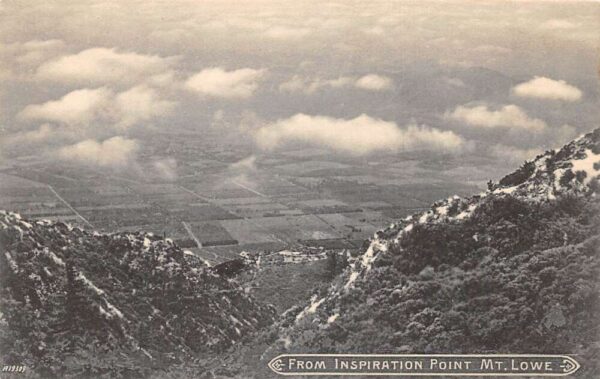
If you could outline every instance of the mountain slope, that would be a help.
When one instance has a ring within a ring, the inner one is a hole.
[[[273,321],[274,308],[257,303],[233,282],[214,273],[195,257],[187,254],[170,241],[143,233],[98,234],[75,228],[63,223],[29,222],[11,212],[0,212],[0,297],[1,301],[0,344],[5,364],[23,364],[45,376],[87,375],[93,377],[103,374],[114,376],[146,376],[146,369],[158,369],[190,358],[195,354],[222,351],[250,333]]]
[[[307,306],[286,313],[278,326],[277,339],[271,339],[263,357],[264,361],[284,352],[441,353],[473,353],[484,352],[577,354],[582,366],[580,377],[593,377],[599,373],[600,339],[598,324],[600,317],[600,209],[598,181],[600,172],[600,128],[555,151],[550,151],[525,164],[496,184],[491,183],[487,192],[468,198],[454,197],[435,203],[429,211],[413,215],[376,234],[365,252],[353,258],[348,269],[334,281],[333,285],[316,292]]]

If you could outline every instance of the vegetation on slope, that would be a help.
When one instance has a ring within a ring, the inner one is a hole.
[[[186,254],[170,241],[141,233],[105,234],[91,233],[61,223],[27,222],[15,214],[1,213],[0,218],[0,279],[0,346],[4,364],[26,365],[44,377],[97,377],[104,374],[113,377],[146,377],[150,371],[187,361],[198,355],[221,352],[248,334],[272,322],[275,312],[272,307],[259,304],[238,287],[237,283],[215,274],[192,256]]]

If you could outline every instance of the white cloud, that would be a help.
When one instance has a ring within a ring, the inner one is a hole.
[[[72,145],[61,148],[58,152],[59,158],[73,162],[76,162],[92,166],[112,168],[125,168],[134,163],[139,147],[137,141],[119,136],[116,136],[101,142],[92,139],[88,139]]]
[[[98,88],[96,89],[83,89],[70,92],[58,100],[51,101],[41,104],[27,106],[19,113],[18,117],[23,120],[43,120],[57,122],[72,125],[89,123],[102,115],[108,108],[113,94],[108,88]]]
[[[313,82],[314,84],[309,83],[299,75],[294,75],[289,81],[284,82],[279,85],[279,90],[282,92],[304,92],[307,94],[315,92],[319,87],[318,82]]]
[[[257,158],[255,155],[251,155],[241,160],[233,163],[228,167],[228,175],[230,179],[234,181],[243,183],[247,185],[255,185],[252,179],[257,170],[256,163]]]
[[[56,39],[44,40],[34,39],[26,42],[0,43],[0,80],[6,79],[30,81],[31,77],[31,71],[44,62],[59,54],[65,49],[66,45],[62,40]]]
[[[502,127],[507,128],[516,128],[534,131],[543,131],[547,126],[543,120],[529,117],[522,109],[515,105],[507,105],[497,110],[491,110],[484,105],[470,107],[466,106],[457,106],[454,111],[450,113],[446,113],[446,117],[469,124],[469,125],[490,128]]]
[[[29,121],[36,120],[43,120],[71,126],[88,126],[93,123],[107,123],[120,128],[126,128],[140,122],[149,120],[153,118],[167,115],[173,110],[175,103],[161,98],[156,90],[145,85],[141,85],[117,94],[111,90],[104,87],[93,89],[81,89],[70,92],[58,100],[50,101],[42,104],[30,105],[23,109],[18,116],[21,120]]]
[[[17,146],[21,146],[44,141],[51,137],[55,131],[49,124],[42,124],[38,129],[23,132],[19,132],[8,135],[2,138],[2,145],[6,147]]]
[[[324,88],[343,88],[354,87],[365,90],[372,91],[382,91],[391,89],[393,86],[393,80],[387,77],[374,74],[368,74],[358,78],[354,77],[342,76],[335,79],[323,79],[319,78],[313,79],[305,78],[295,74],[291,79],[286,82],[280,84],[279,90],[283,92],[302,92],[306,94],[311,94]]]
[[[170,181],[174,181],[177,177],[177,161],[173,158],[164,158],[162,159],[158,159],[153,162],[152,165],[154,169],[160,178]]]
[[[34,65],[34,67],[48,59],[51,56],[63,51],[66,45],[62,40],[54,39],[50,40],[33,40],[23,43],[21,46],[22,53],[15,58],[16,62],[20,65]]]
[[[166,71],[174,58],[165,58],[154,55],[147,55],[130,52],[120,52],[115,49],[101,48],[91,48],[75,54],[63,56],[43,64],[37,69],[36,76],[39,79],[69,83],[96,84],[131,82]]]
[[[279,90],[283,92],[302,92],[306,94],[311,94],[325,87],[336,88],[351,86],[355,83],[355,79],[348,77],[340,77],[336,79],[331,79],[327,80],[318,78],[312,80],[295,75],[288,81],[280,84]]]
[[[329,86],[333,88],[340,88],[345,87],[351,85],[355,85],[355,79],[350,77],[342,76],[335,79],[326,80],[325,83]]]
[[[176,72],[172,70],[166,71],[152,76],[147,79],[146,83],[150,85],[157,87],[168,87],[176,83],[177,83]]]
[[[362,89],[373,91],[381,91],[391,89],[393,81],[387,77],[374,74],[369,74],[360,78],[356,81],[355,86]]]
[[[251,155],[243,159],[233,163],[229,166],[229,169],[235,171],[248,171],[248,170],[252,171],[256,170],[256,157],[255,155]]]
[[[438,129],[422,126],[411,125],[401,129],[393,122],[389,122],[374,118],[364,114],[350,120],[333,118],[324,116],[314,116],[302,114],[298,114],[289,118],[280,120],[259,129],[255,135],[256,142],[262,149],[273,149],[288,143],[304,143],[328,148],[338,151],[356,155],[362,155],[377,151],[396,151],[418,149],[428,149],[450,151],[456,151],[461,149],[465,146],[465,142],[461,137],[450,131],[442,131]]]
[[[171,101],[161,99],[157,91],[154,89],[144,85],[140,85],[120,93],[115,98],[115,105],[118,112],[118,125],[121,127],[128,127],[141,121],[145,121],[153,118],[167,115],[174,109],[175,103]]]
[[[559,100],[570,102],[572,102],[580,100],[583,92],[576,87],[567,83],[563,80],[554,80],[549,78],[536,76],[529,81],[519,84],[513,88],[513,93],[521,97],[538,98],[542,99]]]
[[[258,83],[263,77],[266,71],[262,69],[258,70],[257,69],[245,68],[231,71],[227,71],[221,68],[218,67],[205,69],[190,77],[185,83],[186,88],[191,91],[202,95],[221,98],[231,99],[238,98],[242,99],[251,97],[258,87]]]
[[[57,39],[43,40],[38,40],[34,40],[28,41],[22,44],[23,47],[28,50],[47,49],[61,49],[65,47],[65,43],[61,40]]]

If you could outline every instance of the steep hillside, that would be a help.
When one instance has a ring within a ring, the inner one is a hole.
[[[469,198],[454,197],[435,203],[429,211],[411,216],[376,234],[365,252],[351,259],[349,268],[330,285],[315,292],[307,306],[292,309],[284,315],[278,326],[258,342],[266,346],[261,356],[248,351],[245,365],[260,357],[259,371],[271,357],[285,352],[454,353],[500,352],[521,353],[565,353],[577,355],[582,365],[579,377],[597,377],[600,372],[600,333],[598,326],[600,314],[600,209],[598,180],[600,172],[600,128],[570,143],[557,151],[550,151],[525,164],[496,184],[490,183],[488,191]],[[271,375],[265,370],[255,377]]]
[[[272,322],[275,312],[272,307],[261,305],[248,296],[235,282],[216,274],[193,256],[185,253],[169,240],[142,233],[98,234],[71,227],[67,224],[24,220],[17,214],[0,211],[0,334],[3,363],[25,365],[43,376],[65,377],[70,375],[96,377],[105,373],[115,377],[146,377],[148,372],[191,359],[199,353],[213,353],[222,351],[252,332]]]

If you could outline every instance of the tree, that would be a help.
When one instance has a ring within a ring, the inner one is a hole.
[[[346,252],[344,251],[341,252],[329,251],[326,254],[327,258],[326,265],[326,274],[327,278],[332,279],[344,271],[348,264],[347,259]]]

